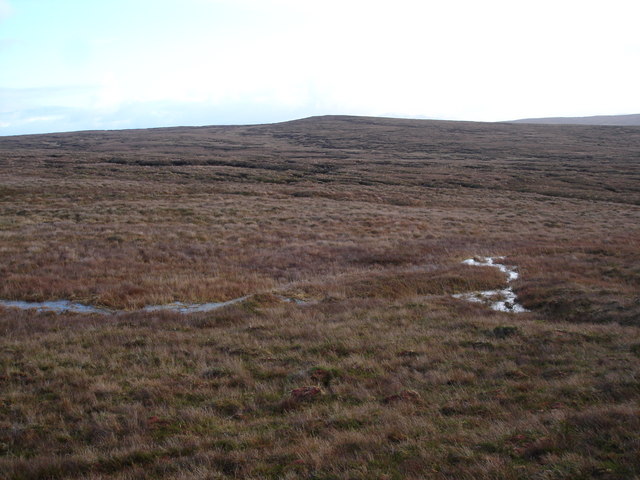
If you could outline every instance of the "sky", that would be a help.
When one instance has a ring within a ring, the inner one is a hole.
[[[640,0],[421,0],[321,0],[0,0],[0,135],[100,129],[144,128],[161,126],[269,123],[325,114],[340,114],[487,121],[549,116],[575,116],[640,113]]]

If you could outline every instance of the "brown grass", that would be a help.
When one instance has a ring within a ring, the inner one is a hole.
[[[257,292],[248,302],[207,314],[129,313],[108,317],[42,314],[0,309],[0,472],[12,479],[51,478],[132,479],[142,478],[489,479],[633,478],[640,475],[638,459],[640,224],[639,128],[512,125],[326,117],[276,125],[63,134],[0,138],[0,298],[32,300],[66,299],[130,310],[156,303],[219,301]],[[506,280],[496,269],[462,266],[460,261],[474,255],[506,255],[506,263],[517,265],[521,276],[512,286],[531,313],[514,316],[451,298],[449,294],[501,287]],[[283,302],[277,293],[310,301],[304,305]]]
[[[213,475],[246,478],[280,478],[284,475],[323,478],[526,478],[548,474],[555,478],[588,478],[598,471],[604,479],[637,475],[638,359],[639,331],[634,327],[593,326],[541,323],[526,316],[490,313],[481,307],[443,299],[438,302],[336,301],[304,307],[288,304],[252,312],[238,306],[222,312],[189,316],[137,314],[108,318],[7,313],[2,317],[2,404],[4,420],[0,466],[12,478],[154,478],[180,475],[206,479]],[[292,390],[319,384],[322,394],[293,402]]]

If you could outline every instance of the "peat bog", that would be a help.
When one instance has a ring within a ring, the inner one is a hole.
[[[0,307],[0,468],[3,478],[178,479],[204,478],[423,479],[518,479],[637,478],[640,467],[640,127],[497,124],[329,116],[268,125],[68,133],[0,138],[0,300],[32,302],[65,301],[123,312],[117,315],[42,312]],[[466,293],[504,290],[507,283],[526,312],[514,314],[464,300]],[[222,303],[245,296],[249,298],[209,312],[140,311],[147,305]],[[463,260],[505,257],[499,263],[518,269],[517,279]]]

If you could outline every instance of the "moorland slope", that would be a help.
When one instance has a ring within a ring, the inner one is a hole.
[[[639,475],[640,383],[640,127],[500,124],[328,116],[268,125],[61,133],[0,138],[0,299],[34,301],[65,299],[124,311],[118,315],[62,314],[0,308],[0,467],[8,478],[206,478],[425,479],[633,478]],[[510,284],[528,313],[499,312],[464,299],[466,293],[503,288],[508,280],[500,270],[461,263],[474,256],[500,256],[520,275]],[[224,301],[246,295],[250,298],[220,310],[190,314],[138,311],[151,303]]]
[[[631,114],[627,115],[607,115],[580,117],[558,117],[536,118],[532,118],[516,120],[512,123],[548,124],[562,124],[585,125],[614,126],[640,126],[640,114]]]

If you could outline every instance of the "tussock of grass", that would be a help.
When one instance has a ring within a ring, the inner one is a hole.
[[[536,322],[520,318],[517,328],[504,323],[509,314],[468,314],[452,300],[439,306],[404,301],[367,303],[337,302],[329,312],[322,307],[284,304],[252,311],[236,309],[233,322],[225,311],[187,317],[170,314],[105,318],[17,314],[5,314],[0,318],[3,386],[0,399],[5,417],[14,427],[2,429],[0,465],[10,478],[63,478],[74,475],[155,478],[169,475],[168,467],[198,475],[276,478],[290,471],[302,476],[339,477],[395,476],[402,478],[472,476],[521,478],[565,468],[569,457],[574,472],[608,471],[639,473],[636,455],[637,356],[631,350],[640,340],[637,329]],[[317,388],[317,394],[301,395],[303,389]],[[365,465],[368,474],[358,474]]]

